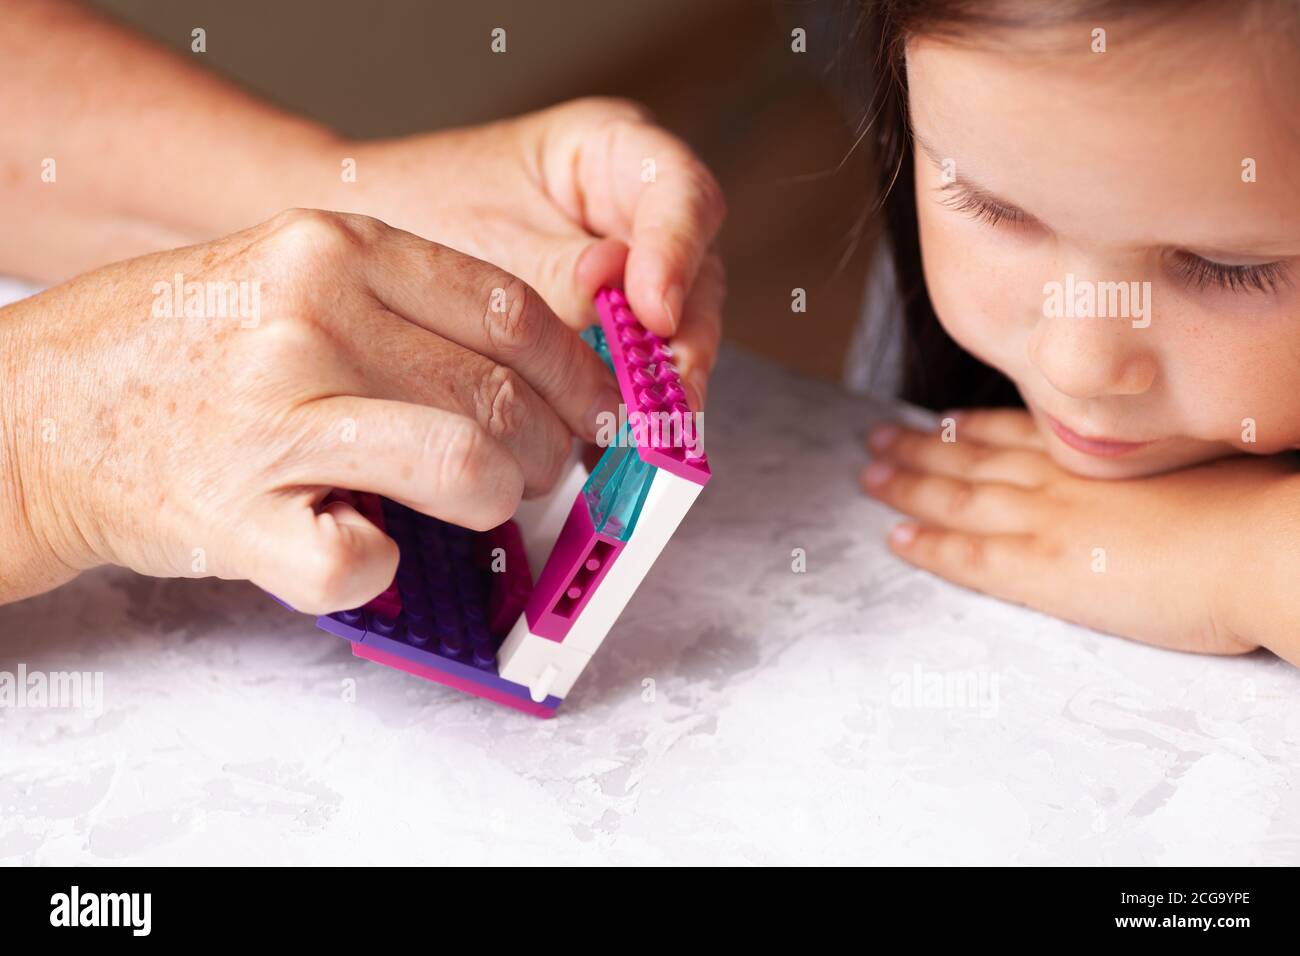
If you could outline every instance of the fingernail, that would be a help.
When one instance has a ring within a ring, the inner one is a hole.
[[[891,446],[896,441],[900,434],[900,430],[896,425],[888,424],[876,428],[869,434],[869,445],[875,450],[884,450]]]
[[[894,466],[888,463],[876,461],[869,464],[864,471],[863,476],[865,483],[871,487],[877,487],[883,484],[891,478],[895,471]]]
[[[676,285],[669,288],[665,293],[662,300],[662,307],[668,318],[671,331],[675,333],[678,328],[679,319],[683,312],[685,295],[684,288]]]
[[[341,526],[364,528],[368,526],[373,527],[370,521],[354,509],[350,508],[340,508],[327,513]]]
[[[602,386],[598,397],[589,410],[586,420],[590,436],[594,436],[598,439],[605,435],[612,439],[617,433],[618,411],[622,398],[618,389],[609,384]]]
[[[909,523],[903,523],[894,527],[889,534],[889,538],[892,543],[898,546],[905,546],[911,543],[916,536],[918,530],[916,525]]]

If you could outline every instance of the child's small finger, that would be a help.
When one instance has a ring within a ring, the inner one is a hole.
[[[1025,535],[986,535],[937,528],[906,522],[892,529],[888,539],[891,550],[913,565],[960,585],[1017,603],[1031,604],[1041,563],[1033,561],[1031,536]]]
[[[946,476],[927,474],[899,467],[890,462],[877,461],[867,465],[862,474],[863,486],[869,494],[899,511],[929,523],[971,532],[1004,534],[1026,532],[1035,525],[1040,511],[1030,493],[1011,485],[983,482],[973,482]]]
[[[947,441],[944,432],[926,433],[895,425],[884,425],[870,432],[867,445],[877,456],[914,470],[970,480],[1001,482],[1028,488],[1040,486],[1051,472],[1050,462],[1041,453],[1020,449],[1006,449],[986,445],[971,439]]]

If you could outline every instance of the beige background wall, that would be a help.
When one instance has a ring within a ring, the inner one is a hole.
[[[814,21],[828,10],[825,2],[770,3],[763,0],[499,0],[95,0],[94,4],[189,56],[190,32],[197,25],[207,29],[206,64],[282,105],[314,116],[353,136],[381,136],[488,120],[586,94],[630,95],[650,105],[664,124],[691,142],[712,166],[727,191],[731,215],[721,242],[729,277],[728,337],[806,372],[836,378],[862,288],[863,249],[842,268],[849,229],[868,197],[864,162],[850,161],[834,174],[851,145],[850,128],[821,81],[820,68],[836,35],[820,36]],[[790,52],[790,27],[807,24],[815,49],[802,56]],[[809,313],[790,313],[790,290],[798,285],[809,290]],[[508,54],[492,54],[489,31],[499,26],[507,30]]]

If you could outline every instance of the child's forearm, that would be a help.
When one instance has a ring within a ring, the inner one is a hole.
[[[1229,628],[1241,638],[1263,645],[1287,661],[1300,666],[1300,474],[1278,479],[1266,490],[1258,506],[1243,508],[1241,520],[1243,540],[1248,543],[1241,550],[1230,580],[1226,583],[1226,600],[1230,608],[1226,618]]]
[[[329,130],[267,105],[204,69],[200,53],[190,62],[66,0],[9,0],[0,21],[0,62],[4,62],[5,80],[0,86],[0,205],[6,212],[6,228],[0,236],[0,272],[53,282],[108,262],[167,247],[187,244],[239,229],[290,205],[324,205],[320,184],[338,183],[339,167]]]

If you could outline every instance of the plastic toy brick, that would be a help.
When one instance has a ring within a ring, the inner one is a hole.
[[[625,425],[615,445],[602,456],[583,487],[581,497],[585,502],[596,531],[624,542],[630,538],[635,528],[648,493],[656,469],[641,458],[639,450],[631,445],[631,429]]]
[[[533,631],[527,614],[518,620],[498,652],[498,670],[506,680],[529,687],[534,700],[566,695],[623,610],[699,494],[703,486],[660,469],[655,474],[636,529],[576,619],[572,621],[560,641]]]
[[[555,697],[550,697],[539,703],[530,699],[524,689],[503,680],[491,681],[485,680],[482,675],[464,672],[453,666],[435,667],[421,664],[377,646],[377,641],[353,644],[354,655],[432,681],[541,717],[553,716],[561,701]]]
[[[619,539],[596,531],[585,500],[579,495],[524,611],[531,632],[555,640],[562,640],[616,560],[624,545]]]
[[[615,372],[628,412],[615,444],[608,447],[564,514],[559,500],[519,510],[537,513],[532,527],[521,528],[512,521],[482,534],[451,525],[372,494],[339,490],[330,496],[351,504],[398,543],[400,564],[390,588],[363,607],[318,618],[320,628],[350,641],[355,655],[537,715],[554,714],[711,475],[697,421],[688,404],[667,344],[637,323],[620,291],[606,289],[595,300],[602,323],[582,336]],[[535,585],[527,554],[548,554]],[[559,486],[570,497],[581,479],[576,471]]]
[[[692,414],[666,342],[640,327],[621,292],[606,289],[595,297],[603,334],[587,336],[588,341],[614,369],[627,409],[627,423],[635,448],[635,456],[620,441],[606,450],[583,491],[581,505],[576,503],[545,566],[524,617],[518,620],[498,653],[498,669],[504,678],[529,687],[534,701],[567,694],[711,476],[696,417]],[[600,556],[599,580],[583,581],[584,555],[618,539],[624,547]]]
[[[352,642],[354,654],[535,714],[548,715],[560,704],[557,698],[533,702],[527,688],[502,679],[496,669],[496,654],[502,639],[526,602],[532,584],[518,531],[511,524],[480,534],[426,516],[386,499],[380,499],[384,528],[399,546],[399,563],[393,584],[401,601],[397,615],[371,605],[318,618],[317,623],[322,629]],[[505,560],[500,572],[492,569],[497,557]],[[494,606],[498,616],[495,630],[490,617]]]
[[[641,456],[647,463],[702,485],[708,481],[709,469],[696,419],[689,407],[670,348],[664,340],[644,328],[634,316],[622,292],[612,289],[601,289],[595,300],[610,356]]]
[[[488,569],[492,571],[488,610],[489,627],[494,634],[506,634],[524,610],[534,587],[522,536],[517,525],[512,521],[500,525],[489,533],[492,547]],[[498,554],[503,567],[497,568]]]

